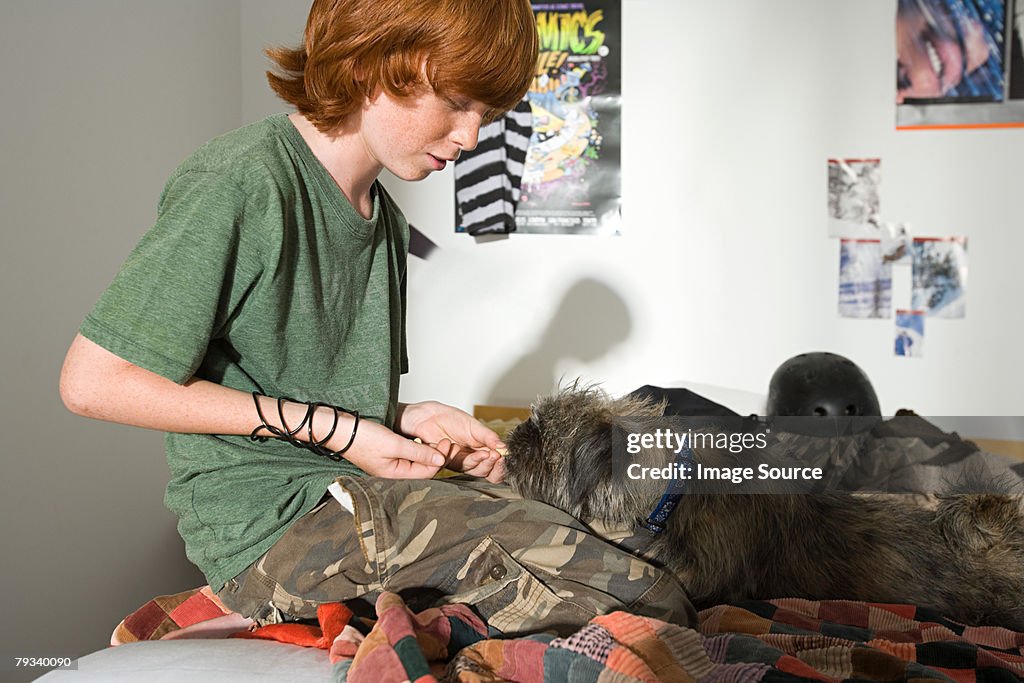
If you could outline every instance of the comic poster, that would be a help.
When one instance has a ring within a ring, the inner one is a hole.
[[[841,239],[840,244],[839,302],[839,312],[842,317],[857,318],[887,318],[891,316],[892,306],[892,265],[883,258],[880,240],[859,240]]]
[[[963,237],[943,238],[914,238],[913,243],[912,283],[911,304],[912,308],[925,311],[927,316],[945,318],[965,318],[965,302],[968,266],[967,257],[967,240]]]
[[[870,159],[828,159],[828,215],[829,236],[845,238],[879,238],[878,216],[880,211],[880,201],[881,163],[879,158]]]
[[[533,129],[527,152],[515,222],[519,233],[621,234],[620,128],[621,90],[621,1],[585,0],[581,2],[533,2],[540,43],[537,71],[528,96],[533,115]]]
[[[924,315],[923,311],[901,309],[896,311],[895,321],[894,354],[901,357],[916,358],[923,357],[924,325]]]
[[[896,75],[897,129],[1024,126],[1024,56],[1021,51],[1024,26],[1024,0],[897,0],[896,33],[897,68]]]

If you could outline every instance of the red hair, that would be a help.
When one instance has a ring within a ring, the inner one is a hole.
[[[307,22],[303,46],[296,48],[273,48],[266,51],[282,73],[266,72],[272,89],[324,132],[335,129],[380,88],[395,96],[410,96],[425,81],[440,95],[461,95],[486,104],[498,115],[513,108],[525,94],[535,73],[538,45],[535,20],[529,0],[314,0]]]

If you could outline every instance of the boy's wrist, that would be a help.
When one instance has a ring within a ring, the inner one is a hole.
[[[416,413],[422,403],[399,403],[394,424],[394,428],[397,433],[411,438],[410,430],[416,419]]]
[[[336,409],[330,406],[321,405],[314,411],[312,430],[313,443],[320,443],[324,449],[334,452],[339,451],[345,447],[353,436],[353,430],[355,426],[355,417],[351,414],[340,409]],[[305,441],[309,441],[309,433],[303,436]]]
[[[360,419],[358,412],[335,406],[313,402],[305,403],[283,398],[275,399],[253,391],[252,395],[259,423],[249,436],[253,441],[264,441],[272,436],[281,439],[297,447],[309,450],[315,454],[339,461],[354,442]]]

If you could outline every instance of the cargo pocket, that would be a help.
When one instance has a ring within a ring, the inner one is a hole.
[[[444,581],[440,587],[448,603],[464,603],[474,606],[490,627],[507,635],[511,635],[550,630],[562,635],[569,635],[598,614],[556,594],[540,578],[518,562],[494,539],[487,535],[470,553],[464,563]]]

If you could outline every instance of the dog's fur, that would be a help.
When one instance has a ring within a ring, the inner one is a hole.
[[[939,496],[935,506],[922,505],[909,496],[708,494],[685,494],[666,527],[644,551],[644,556],[676,573],[698,608],[736,600],[793,597],[918,604],[932,607],[955,620],[975,624],[994,624],[1024,631],[1024,519],[1020,497],[1000,494],[963,494]],[[634,399],[610,399],[597,389],[573,387],[537,402],[530,417],[508,434],[507,481],[523,496],[551,504],[586,522],[631,526],[647,517],[663,491],[664,482],[637,480],[625,484],[612,473],[612,422],[624,416],[659,417],[664,406]]]

